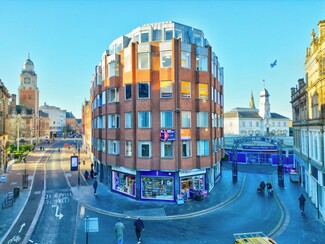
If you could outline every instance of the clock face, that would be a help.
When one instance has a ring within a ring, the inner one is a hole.
[[[24,77],[24,83],[26,84],[30,84],[30,78],[26,77],[25,79]]]

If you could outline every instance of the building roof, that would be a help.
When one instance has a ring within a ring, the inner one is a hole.
[[[271,113],[271,118],[274,119],[286,119],[291,120],[289,118],[284,116],[277,113]]]
[[[72,112],[66,112],[66,116],[67,120],[69,118],[75,118],[75,117]]]

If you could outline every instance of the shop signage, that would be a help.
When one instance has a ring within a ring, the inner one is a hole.
[[[175,130],[161,130],[160,133],[160,141],[175,141]]]
[[[181,129],[181,136],[180,140],[191,140],[191,130],[189,129]]]
[[[73,171],[77,171],[78,169],[78,156],[71,156],[70,159],[70,170]]]
[[[243,145],[242,147],[243,149],[247,149],[262,150],[276,150],[276,146],[251,146]]]
[[[136,171],[134,170],[123,167],[117,166],[112,166],[112,169],[113,171],[117,171],[130,174],[135,175],[136,175]]]
[[[184,170],[179,171],[179,176],[181,177],[185,176],[194,175],[204,174],[206,173],[206,169],[195,169],[191,170],[186,170],[182,171]]]

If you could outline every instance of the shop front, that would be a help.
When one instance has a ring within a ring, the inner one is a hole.
[[[112,166],[112,190],[116,192],[124,194],[134,198],[136,197],[136,171],[131,169],[126,168],[117,166]]]
[[[179,171],[181,193],[186,195],[186,198],[192,198],[198,195],[202,195],[206,197],[207,193],[206,186],[206,169],[195,169],[191,170]]]
[[[157,200],[174,201],[175,199],[175,194],[174,190],[175,186],[175,173],[173,172],[150,171],[149,171],[144,171],[146,172],[140,172],[141,182],[141,199],[144,200]]]

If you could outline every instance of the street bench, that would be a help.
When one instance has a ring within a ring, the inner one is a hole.
[[[15,200],[13,192],[9,192],[4,200],[2,204],[2,209],[3,209],[13,206],[13,204]]]

